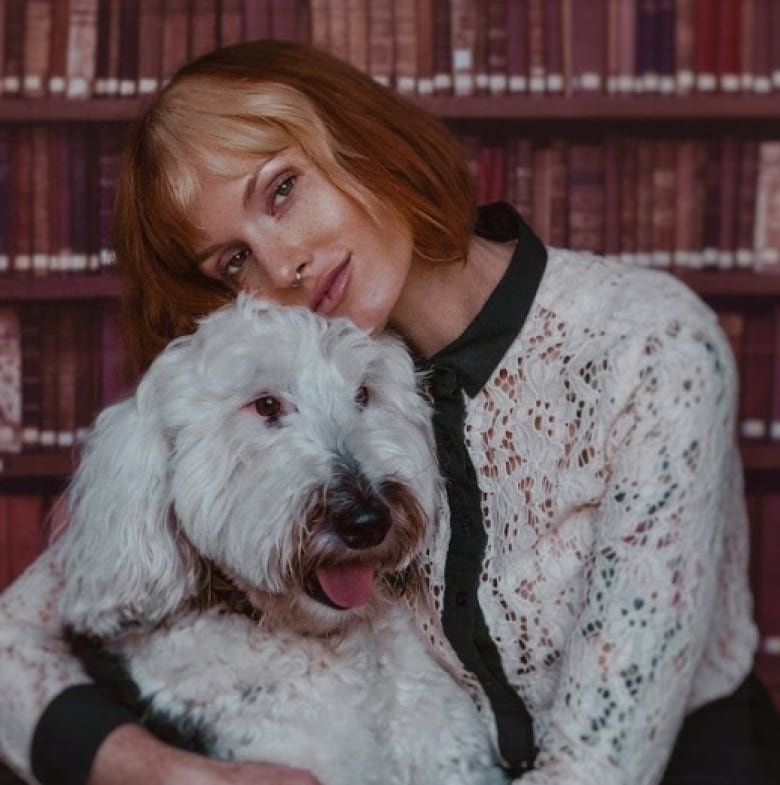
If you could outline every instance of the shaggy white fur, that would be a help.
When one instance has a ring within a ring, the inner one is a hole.
[[[122,661],[150,711],[184,730],[196,729],[213,757],[271,761],[308,768],[326,785],[493,785],[504,782],[489,731],[469,697],[431,655],[409,608],[427,593],[415,563],[441,495],[428,404],[418,392],[413,364],[403,345],[390,337],[374,338],[345,320],[326,321],[302,309],[273,307],[244,296],[205,319],[193,335],[174,341],[155,361],[131,397],[103,411],[85,444],[82,460],[70,490],[70,523],[65,535],[67,583],[62,600],[63,619],[77,635],[89,635]],[[217,603],[203,608],[206,585],[215,568],[246,594],[257,614],[249,617]]]

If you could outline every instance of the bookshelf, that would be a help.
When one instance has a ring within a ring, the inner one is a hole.
[[[720,2],[612,0],[387,0],[283,0],[198,3],[201,13],[190,13],[183,4],[138,0],[138,14],[111,20],[110,9],[121,5],[100,0],[83,0],[80,20],[52,13],[59,3],[50,3],[49,36],[27,22],[22,1],[1,2],[6,44],[0,58],[0,258],[3,254],[3,187],[8,193],[8,162],[3,186],[2,142],[42,128],[52,135],[83,132],[89,139],[117,141],[148,100],[148,94],[190,55],[239,40],[270,36],[312,42],[349,60],[422,105],[465,139],[479,181],[483,167],[492,166],[521,176],[517,140],[528,140],[522,188],[509,178],[484,188],[527,209],[536,229],[570,241],[573,232],[538,225],[530,208],[534,178],[562,161],[544,157],[560,143],[566,157],[577,144],[603,149],[606,170],[608,142],[672,142],[679,164],[681,144],[721,146],[717,167],[731,151],[752,145],[754,159],[736,157],[739,172],[758,165],[755,150],[780,138],[780,1],[754,0]],[[93,336],[92,352],[100,358],[100,379],[93,380],[92,413],[125,386],[113,318],[119,286],[109,266],[100,265],[88,272],[43,271],[41,275],[0,272],[0,306],[31,311],[92,309],[89,318],[114,331],[109,339]],[[747,322],[759,313],[780,320],[780,224],[770,222],[762,240],[779,259],[764,266],[739,260],[733,228],[727,262],[698,259],[689,265],[666,264],[736,327],[735,346],[748,334]],[[0,494],[49,494],[64,484],[73,467],[73,447],[68,445],[0,453]],[[770,430],[742,443],[747,490],[752,500],[780,493],[780,434],[772,440]],[[757,237],[758,181],[744,191],[730,172],[714,168],[695,173],[700,202],[727,210],[747,201],[750,238]],[[761,361],[771,370],[752,384],[780,386],[780,374],[770,372],[780,361],[780,346],[762,347]],[[70,27],[83,24],[81,58],[62,58]],[[780,701],[780,655],[766,655],[761,660]],[[100,198],[88,216],[94,242],[107,200]],[[677,209],[678,191],[659,180],[658,199]],[[602,192],[592,201],[603,216],[614,214],[614,203]],[[780,614],[775,610],[766,623],[771,640],[780,642]],[[773,389],[767,420],[780,417],[780,389]],[[724,223],[711,208],[698,222],[715,226]],[[653,180],[653,165],[634,174],[636,182]],[[644,226],[645,240],[652,244],[659,236]],[[596,248],[620,257],[626,247],[616,248]],[[756,347],[739,345],[738,360]],[[728,24],[738,27],[739,35],[725,35]],[[714,238],[699,235],[695,241],[702,246]],[[611,226],[625,241],[625,226]],[[649,200],[652,195],[634,193],[632,198]],[[753,527],[780,523],[754,520]],[[765,178],[779,188],[780,176]]]

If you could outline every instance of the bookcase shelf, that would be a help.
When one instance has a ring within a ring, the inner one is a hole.
[[[780,120],[780,99],[775,95],[718,94],[709,95],[699,94],[678,96],[593,94],[583,95],[533,95],[523,94],[416,97],[416,102],[442,119],[454,120],[546,122],[553,121],[638,121],[655,123],[716,121],[727,124],[744,122]],[[9,123],[64,122],[128,122],[137,117],[149,100],[143,97],[78,99],[44,98],[35,99],[15,98],[0,99],[0,122]]]
[[[52,274],[35,277],[19,277],[9,276],[0,278],[0,301],[77,300],[112,299],[119,296],[119,287],[116,275],[110,272],[77,274],[73,273]]]

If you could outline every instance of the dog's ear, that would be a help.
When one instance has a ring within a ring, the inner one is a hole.
[[[146,398],[153,394],[148,375],[134,396],[103,410],[85,441],[80,462],[68,492],[68,523],[63,535],[66,581],[61,607],[64,622],[76,631],[109,638],[127,627],[153,625],[167,616],[196,591],[199,574],[198,562],[189,546],[178,533],[171,509],[168,482],[169,445]]]

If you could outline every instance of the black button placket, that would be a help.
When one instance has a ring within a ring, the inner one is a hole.
[[[480,495],[475,471],[464,442],[465,407],[463,393],[458,383],[455,371],[449,368],[432,366],[429,375],[429,389],[435,404],[434,425],[440,468],[445,479],[450,513],[451,533],[445,570],[445,590],[442,620],[444,631],[464,666],[478,678],[490,702],[496,717],[499,744],[512,776],[517,777],[530,768],[535,754],[531,717],[521,699],[506,679],[495,644],[490,637],[477,596],[481,566],[487,539],[480,507]]]

